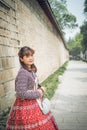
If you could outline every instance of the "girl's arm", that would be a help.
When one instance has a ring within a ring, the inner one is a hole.
[[[16,96],[20,98],[27,99],[33,99],[40,98],[42,96],[41,91],[35,90],[30,90],[29,92],[27,87],[29,80],[28,82],[29,78],[26,72],[26,70],[22,70],[22,71],[18,73],[17,80],[16,78],[15,84]]]

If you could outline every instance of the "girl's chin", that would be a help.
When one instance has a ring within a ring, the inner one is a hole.
[[[28,65],[30,65],[35,64],[33,62]]]

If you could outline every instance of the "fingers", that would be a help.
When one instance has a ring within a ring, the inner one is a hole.
[[[44,93],[46,90],[46,88],[42,86],[41,88]]]
[[[39,91],[39,92],[42,98],[43,94],[43,93],[41,89],[36,90]]]

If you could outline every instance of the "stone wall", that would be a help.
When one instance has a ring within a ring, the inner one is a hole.
[[[17,55],[18,49],[20,46],[20,41],[18,39],[18,28],[16,14],[16,10],[17,6],[16,8],[17,3],[14,2],[16,1],[7,0],[6,3],[7,1],[6,5],[1,3],[0,1],[0,111],[5,109],[12,104],[14,97],[14,89],[15,85],[14,82],[16,74],[18,70],[18,60]]]
[[[40,6],[36,0],[7,0],[3,0],[4,4],[0,2],[0,111],[5,110],[6,108],[12,104],[15,96],[15,78],[20,66],[19,63],[17,54],[20,47],[27,45],[27,46],[32,47],[35,51],[35,56],[34,54],[35,59],[35,63],[38,69],[37,75],[38,75],[40,82],[42,81],[60,66],[67,60],[68,60],[68,52],[64,45],[62,40],[61,38],[52,24]]]

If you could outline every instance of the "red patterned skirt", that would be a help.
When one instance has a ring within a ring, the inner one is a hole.
[[[48,112],[50,113],[44,115],[40,109],[38,104],[36,100],[30,100],[17,98],[15,101],[15,102],[9,114],[9,116],[7,122],[6,130],[58,130],[58,127],[53,116],[51,112]]]

